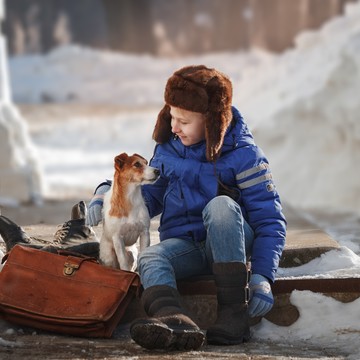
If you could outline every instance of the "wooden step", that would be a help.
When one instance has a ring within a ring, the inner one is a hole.
[[[300,315],[298,309],[290,301],[290,297],[293,290],[308,290],[314,292],[323,294],[345,303],[352,302],[360,297],[360,278],[336,278],[332,279],[290,279],[292,280],[278,279],[272,287],[275,302],[273,308],[265,317],[269,321],[280,326],[289,326],[296,322]],[[185,306],[201,329],[205,330],[214,323],[216,319],[217,309],[216,288],[212,276],[206,276],[177,282],[178,288]],[[124,324],[129,323],[137,318],[147,317],[142,307],[139,299],[134,299],[130,305],[121,323]],[[262,318],[253,318],[250,322],[252,326],[259,322]]]

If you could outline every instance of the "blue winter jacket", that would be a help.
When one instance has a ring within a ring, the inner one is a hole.
[[[256,146],[252,135],[238,110],[233,107],[233,120],[225,135],[221,155],[215,164],[207,161],[205,154],[206,146],[205,141],[189,146],[184,146],[179,139],[171,138],[167,143],[156,145],[153,157],[150,161],[150,165],[159,169],[162,175],[155,184],[143,186],[143,195],[151,217],[161,214],[160,227],[160,241],[174,237],[186,240],[201,241],[206,240],[206,231],[203,224],[202,211],[209,201],[219,194],[219,179],[226,187],[237,191],[238,195],[236,201],[240,204],[244,218],[252,228],[255,234],[251,259],[252,272],[263,275],[273,282],[285,242],[286,224],[278,194],[273,181],[266,157],[260,148]]]

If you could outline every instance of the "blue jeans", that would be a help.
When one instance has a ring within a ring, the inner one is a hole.
[[[211,200],[204,209],[202,214],[205,227],[207,231],[207,238],[200,242],[189,241],[177,238],[170,238],[147,248],[141,253],[138,259],[138,268],[142,284],[145,289],[151,286],[158,285],[165,285],[176,288],[176,280],[185,278],[196,275],[212,274],[212,264],[215,262],[239,262],[246,263],[247,257],[251,254],[251,250],[254,237],[254,232],[244,219],[239,205],[228,196],[218,196]]]

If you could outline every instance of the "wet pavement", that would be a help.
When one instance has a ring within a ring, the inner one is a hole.
[[[31,360],[36,359],[119,359],[223,359],[251,359],[255,360],[270,359],[303,359],[345,359],[347,354],[340,354],[336,348],[322,348],[304,343],[288,344],[284,338],[284,343],[276,343],[252,340],[244,344],[232,346],[215,346],[205,345],[198,351],[183,352],[175,351],[170,352],[158,351],[148,351],[135,344],[129,337],[127,328],[117,329],[112,339],[87,339],[64,336],[60,335],[44,334],[31,330],[18,331],[20,330],[6,331],[14,334],[1,334],[2,339],[9,341],[7,345],[0,343],[0,359],[4,360],[13,359]]]

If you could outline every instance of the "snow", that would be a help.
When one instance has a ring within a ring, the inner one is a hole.
[[[231,77],[234,87],[234,104],[240,109],[256,136],[257,142],[269,157],[277,185],[285,201],[299,208],[329,208],[360,213],[360,194],[359,169],[355,166],[360,160],[360,124],[358,117],[360,106],[357,95],[360,91],[360,40],[359,3],[348,5],[345,16],[339,17],[329,22],[316,32],[305,32],[296,39],[296,47],[277,56],[255,49],[249,52],[238,52],[172,59],[156,58],[146,55],[138,56],[107,51],[97,51],[75,45],[57,48],[46,56],[32,55],[12,58],[10,64],[12,85],[15,101],[37,103],[42,101],[55,102],[99,104],[117,104],[127,109],[143,110],[138,121],[154,124],[155,114],[146,114],[145,108],[160,109],[163,103],[163,92],[166,81],[173,71],[184,65],[202,63],[221,70]],[[151,156],[147,150],[146,155]]]
[[[351,354],[346,358],[357,360],[360,354],[358,347],[360,328],[359,316],[360,302],[360,298],[352,302],[345,304],[337,301],[332,298],[308,291],[300,291],[294,290],[290,297],[291,303],[298,308],[300,315],[299,319],[293,324],[287,327],[276,326],[265,319],[253,329],[253,336],[255,340],[268,339],[278,342],[282,342],[288,346],[296,341],[309,345],[310,343],[325,347],[329,350],[332,349],[343,349],[347,351]],[[306,354],[306,348],[304,350]]]
[[[134,112],[129,113],[116,113],[106,117],[78,117],[66,122],[49,122],[41,125],[39,129],[34,131],[34,139],[42,156],[40,160],[45,171],[47,188],[45,194],[50,197],[71,196],[77,197],[80,191],[88,190],[88,197],[96,186],[106,178],[111,178],[113,173],[113,157],[121,152],[138,153],[150,159],[154,145],[151,138],[154,123],[148,119],[156,119],[156,112]]]
[[[305,265],[288,269],[278,269],[280,278],[305,277],[329,278],[334,277],[360,277],[360,205],[359,163],[360,159],[360,103],[357,98],[360,91],[360,3],[355,3],[347,6],[345,15],[328,22],[319,31],[302,33],[296,40],[296,47],[278,56],[255,49],[249,52],[224,53],[178,59],[164,59],[93,50],[74,45],[59,48],[44,56],[30,55],[10,59],[10,67],[14,101],[37,103],[44,101],[69,104],[74,103],[119,105],[124,110],[105,116],[99,114],[75,116],[69,121],[52,120],[32,128],[33,140],[40,154],[47,188],[46,196],[71,196],[85,190],[89,193],[101,181],[112,176],[113,157],[121,151],[136,152],[150,159],[154,145],[151,135],[157,114],[163,103],[163,92],[166,81],[173,71],[185,65],[202,63],[217,68],[230,76],[234,86],[234,103],[244,115],[258,142],[268,156],[277,186],[284,202],[298,209],[329,211],[328,222],[315,215],[310,219],[325,228],[341,244],[340,249],[329,252]],[[293,291],[291,301],[301,313],[298,321],[289,327],[281,327],[264,320],[253,329],[255,338],[293,344],[305,343],[337,348],[348,354],[351,359],[360,359],[358,344],[360,329],[360,299],[345,304],[323,295],[306,291]]]
[[[351,277],[360,277],[360,257],[348,248],[343,246],[338,249],[329,251],[303,265],[292,268],[278,268],[278,277],[299,277],[303,278],[307,277],[316,278]]]

